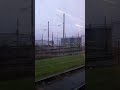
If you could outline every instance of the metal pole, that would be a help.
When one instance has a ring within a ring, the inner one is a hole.
[[[53,31],[52,34],[52,47],[54,42],[53,41]]]
[[[78,34],[78,45],[79,51],[80,53],[80,48],[81,46],[80,45],[81,41],[79,36],[79,32]],[[81,36],[81,38],[82,38],[82,37]]]
[[[57,46],[59,46],[58,41],[58,34],[57,37]]]
[[[80,46],[80,42],[79,33],[78,34],[78,46]]]
[[[65,47],[64,43],[65,44],[64,38],[65,36],[65,14],[63,14],[63,55],[64,53],[64,45]]]
[[[65,34],[65,40],[66,38],[66,32]]]
[[[48,22],[48,48],[49,46],[49,20]]]
[[[58,44],[59,52],[59,56],[60,54],[60,39],[59,42],[59,46]]]
[[[43,33],[42,35],[42,48],[43,46]]]

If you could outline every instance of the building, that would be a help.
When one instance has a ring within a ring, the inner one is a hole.
[[[48,41],[46,40],[35,40],[35,45],[42,46],[48,46]],[[54,41],[49,41],[49,46],[54,46]]]
[[[40,45],[38,46],[44,45],[48,45],[48,41],[46,40],[35,40],[35,45]]]
[[[80,47],[81,45],[81,37],[72,37],[68,38],[64,38],[64,40],[62,37],[61,42],[62,47],[64,45],[66,47]]]
[[[82,35],[81,38],[81,46],[85,46],[85,35]]]

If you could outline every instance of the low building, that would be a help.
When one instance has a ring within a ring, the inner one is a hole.
[[[46,40],[35,40],[35,45],[42,46],[48,46],[48,41]],[[54,46],[54,41],[49,41],[49,46]]]
[[[48,45],[48,41],[46,40],[35,40],[35,45],[40,45],[38,46],[44,45]]]
[[[64,40],[62,37],[61,41],[61,45],[67,47],[80,47],[81,45],[81,37],[72,37],[68,38],[64,38]]]

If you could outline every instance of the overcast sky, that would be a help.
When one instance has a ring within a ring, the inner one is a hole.
[[[45,39],[47,39],[47,23],[49,20],[50,24],[50,38],[51,36],[53,31],[54,35],[54,38],[58,37],[56,36],[62,37],[62,30],[63,16],[63,12],[64,12],[66,17],[65,22],[65,29],[66,35],[67,37],[72,36],[77,36],[79,32],[79,35],[83,35],[85,31],[84,27],[85,25],[85,0],[35,0],[35,38],[38,39],[36,40],[41,39],[43,33],[44,40]]]

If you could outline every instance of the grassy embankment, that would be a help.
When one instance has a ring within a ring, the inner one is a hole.
[[[84,65],[85,61],[85,57],[82,53],[82,55],[76,55],[66,56],[54,58],[47,59],[41,60],[36,60],[35,65],[35,79],[37,80],[48,76],[51,75],[61,72],[65,71],[65,70],[80,66],[80,65]]]

